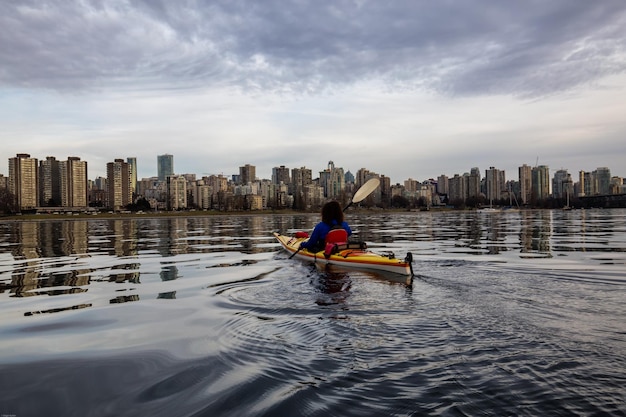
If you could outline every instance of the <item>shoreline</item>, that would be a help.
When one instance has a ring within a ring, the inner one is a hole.
[[[96,214],[81,213],[61,214],[29,214],[0,216],[0,222],[50,221],[51,220],[60,221],[83,220],[114,219],[141,219],[178,218],[206,217],[235,215],[240,216],[288,215],[301,215],[320,214],[316,211],[299,211],[288,209],[283,210],[236,211],[206,211],[202,210],[194,211],[170,211],[154,212],[114,213],[104,212]],[[424,210],[388,209],[364,209],[352,208],[350,212],[355,214],[370,213],[383,213],[394,214],[399,213],[404,214],[411,213],[415,214],[420,213],[434,213],[454,211],[471,211],[480,213],[480,209],[468,209],[460,210],[448,208],[440,208],[423,211]],[[563,210],[556,208],[526,208],[518,210],[511,210],[512,212],[545,210]],[[504,213],[508,210],[502,210],[490,214]]]

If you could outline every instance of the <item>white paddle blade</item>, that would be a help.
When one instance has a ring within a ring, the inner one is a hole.
[[[352,199],[352,203],[357,203],[363,200],[375,190],[379,186],[380,180],[377,178],[372,178],[367,181],[364,185],[360,187],[354,195]]]

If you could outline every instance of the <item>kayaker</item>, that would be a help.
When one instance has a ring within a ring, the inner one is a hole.
[[[308,240],[301,243],[300,247],[306,249],[310,252],[317,252],[323,250],[325,246],[325,240],[328,233],[335,228],[342,228],[347,232],[349,237],[352,233],[351,229],[346,221],[344,221],[343,211],[340,204],[335,200],[328,202],[323,206],[321,211],[322,221],[315,226]]]

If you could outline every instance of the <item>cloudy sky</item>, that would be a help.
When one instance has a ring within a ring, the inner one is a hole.
[[[36,158],[77,156],[88,162],[90,179],[105,175],[106,163],[116,158],[137,157],[139,177],[155,176],[157,154],[173,154],[175,173],[234,175],[243,164],[255,165],[260,178],[270,178],[272,166],[309,167],[317,174],[330,161],[354,173],[361,167],[391,177],[392,182],[466,173],[474,166],[484,170],[492,166],[506,171],[507,179],[516,179],[519,165],[549,165],[551,172],[564,167],[573,174],[607,165],[613,175],[626,176],[626,4],[623,0],[427,1],[332,0],[328,1],[80,0],[5,0],[0,3],[0,155],[0,173],[8,175],[8,158],[24,152]]]

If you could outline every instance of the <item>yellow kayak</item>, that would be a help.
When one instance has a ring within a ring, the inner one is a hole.
[[[314,253],[307,250],[298,250],[301,242],[308,238],[302,237],[287,236],[274,232],[273,234],[286,251],[292,254],[291,256],[304,260],[308,260],[325,265],[335,265],[347,268],[376,271],[390,272],[408,276],[413,275],[412,268],[412,256],[409,251],[405,260],[398,259],[391,255],[378,254],[365,249],[361,249],[358,244],[353,248],[349,246],[346,248],[338,248],[337,252],[328,255],[324,250]]]

